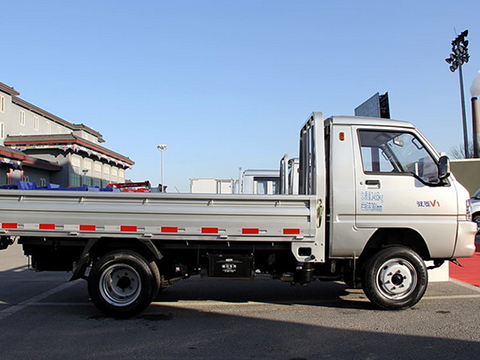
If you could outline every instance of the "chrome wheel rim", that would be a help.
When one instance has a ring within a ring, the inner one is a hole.
[[[99,284],[101,293],[104,299],[110,304],[116,306],[127,306],[133,303],[138,297],[141,291],[141,279],[139,273],[131,266],[124,264],[114,264],[105,269],[101,276]]]
[[[417,285],[418,277],[415,267],[407,260],[399,258],[395,258],[387,261],[379,268],[376,278],[376,283],[379,290],[386,298],[394,300],[401,300],[410,296],[414,291]]]

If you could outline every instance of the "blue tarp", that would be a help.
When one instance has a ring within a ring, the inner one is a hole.
[[[115,189],[110,187],[102,188],[84,185],[77,187],[62,187],[58,184],[47,183],[45,187],[37,187],[36,183],[34,182],[23,181],[17,180],[17,185],[6,185],[1,188],[15,188],[23,190],[49,190],[72,191],[92,191],[97,192],[101,191],[110,192],[114,191],[119,192],[119,189]]]

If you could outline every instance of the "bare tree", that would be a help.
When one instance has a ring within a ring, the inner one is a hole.
[[[465,159],[465,149],[463,144],[451,148],[448,154],[450,158],[455,159]],[[470,157],[471,159],[473,156],[473,142],[469,142],[468,144]]]

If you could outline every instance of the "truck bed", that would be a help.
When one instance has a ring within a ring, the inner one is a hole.
[[[216,240],[241,241],[286,241],[313,240],[316,234],[316,208],[314,196],[264,195],[214,195],[192,194],[135,193],[29,190],[0,190],[0,232],[2,236],[41,237],[60,237],[66,239],[113,237],[118,238],[132,238],[157,240],[208,241]]]

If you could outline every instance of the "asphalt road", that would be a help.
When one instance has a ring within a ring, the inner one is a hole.
[[[37,273],[26,268],[26,259],[17,245],[0,252],[0,359],[271,359],[287,360],[340,359],[474,359],[480,357],[480,289],[472,286],[454,281],[430,284],[426,295],[421,302],[411,309],[403,311],[383,311],[374,309],[360,290],[351,290],[341,284],[315,282],[306,286],[295,286],[267,279],[248,281],[204,280],[192,278],[166,289],[144,313],[132,319],[120,320],[104,317],[89,301],[85,280],[68,283],[69,273]]]

